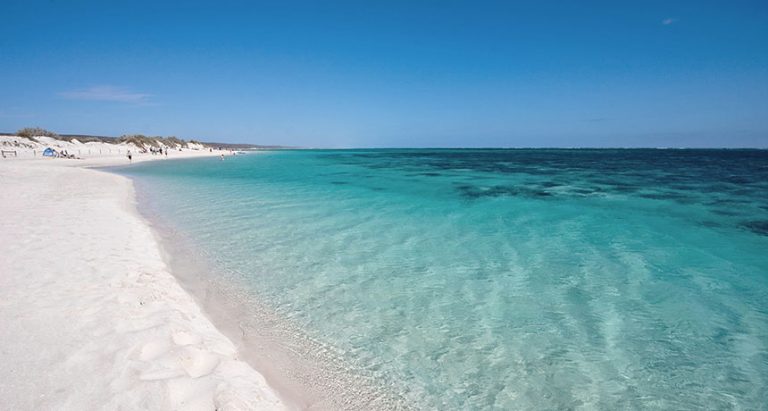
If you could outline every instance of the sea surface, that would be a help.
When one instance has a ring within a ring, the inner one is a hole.
[[[154,215],[203,247],[220,273],[302,330],[302,335],[328,348],[352,368],[379,381],[416,409],[767,409],[768,399],[768,150],[412,150],[321,150],[271,151],[232,157],[150,162],[119,170],[136,180],[145,207],[152,207]]]

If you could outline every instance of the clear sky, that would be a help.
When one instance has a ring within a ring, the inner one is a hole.
[[[459,146],[651,146],[655,147],[732,146],[768,147],[768,1],[412,1],[269,1],[235,2],[89,1],[66,0],[32,1],[0,0],[0,131],[13,131],[25,126],[39,126],[61,133],[112,135],[136,133],[222,141],[324,147]]]

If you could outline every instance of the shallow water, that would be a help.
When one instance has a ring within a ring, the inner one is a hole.
[[[144,163],[119,171],[136,179],[158,216],[208,249],[214,264],[281,315],[370,375],[389,383],[418,408],[464,409],[569,408],[758,409],[768,404],[768,150],[313,150],[268,152],[244,156]]]

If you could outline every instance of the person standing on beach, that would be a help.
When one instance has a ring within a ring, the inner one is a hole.
[[[132,154],[130,150],[128,150],[127,153],[127,157],[130,163],[131,161],[132,163]]]

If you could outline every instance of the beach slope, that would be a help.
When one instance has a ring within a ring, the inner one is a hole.
[[[65,166],[65,162],[9,161],[0,163],[0,354],[0,402],[4,408],[17,410],[78,409],[175,409],[192,410],[285,409],[285,405],[256,370],[239,359],[235,346],[210,323],[190,296],[180,287],[162,259],[160,248],[148,225],[136,212],[133,184],[124,177],[85,168]]]

